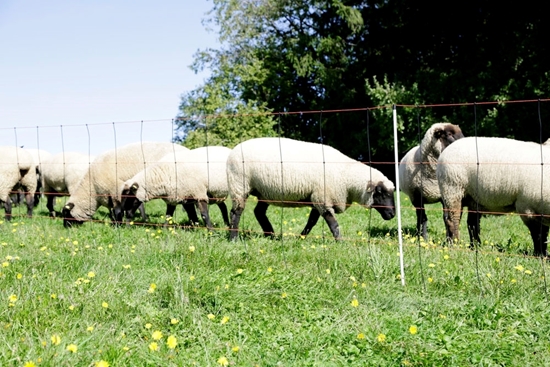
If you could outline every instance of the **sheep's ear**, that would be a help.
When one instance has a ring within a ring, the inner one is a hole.
[[[376,186],[377,185],[374,185],[372,181],[369,181],[367,185],[367,192],[373,192],[375,190]]]
[[[434,130],[433,135],[436,139],[439,139],[445,136],[445,131],[443,129],[439,128]]]
[[[67,203],[64,207],[64,209],[69,211],[73,209],[74,207],[74,203]]]
[[[136,194],[138,189],[139,189],[139,184],[136,182],[134,182],[130,188],[130,192],[134,195]]]

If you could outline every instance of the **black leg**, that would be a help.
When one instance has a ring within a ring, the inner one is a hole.
[[[12,216],[12,202],[10,197],[8,196],[6,201],[4,203],[5,215],[5,219],[6,221],[10,221]]]
[[[201,216],[207,228],[211,231],[212,229],[212,224],[209,217],[208,207],[208,203],[205,201],[199,201],[197,204],[199,210],[201,214]]]
[[[184,203],[186,204],[182,204],[184,209],[187,214],[190,221],[191,221],[192,225],[195,225],[200,222],[199,221],[198,216],[197,216],[194,203]]]
[[[475,244],[481,244],[480,237],[480,223],[481,213],[477,209],[473,210],[471,206],[468,209],[467,224],[470,240],[470,248],[474,248]]]
[[[235,209],[233,205],[233,207],[231,210],[231,215],[230,236],[230,240],[234,240],[237,238],[240,218],[244,209],[244,207],[239,208]]]
[[[546,243],[549,231],[549,227],[541,223],[540,221],[531,219],[523,219],[524,222],[528,228],[530,232],[533,241],[534,247],[534,256],[547,256],[547,243]]]
[[[272,226],[269,220],[266,215],[267,210],[269,205],[266,201],[259,201],[255,208],[254,213],[266,237],[271,237],[275,234]]]
[[[323,213],[323,217],[327,223],[333,235],[336,240],[341,240],[340,232],[339,230],[339,226],[335,217],[331,212],[327,210]]]
[[[319,218],[320,218],[320,214],[318,210],[317,209],[313,207],[310,212],[306,225],[301,233],[302,236],[305,236],[309,234],[311,230],[316,224]]]
[[[27,217],[31,218],[33,213],[34,203],[34,195],[26,191],[25,196],[27,207]]]
[[[47,202],[46,206],[49,212],[51,217],[55,217],[56,215],[54,205],[55,207],[55,195],[52,193],[48,193],[50,194],[46,194]]]
[[[421,197],[415,197],[412,203],[415,208],[416,212],[417,222],[417,236],[420,235],[427,241],[427,223],[428,219],[426,214],[424,205],[423,201]]]
[[[230,225],[227,207],[225,203],[226,202],[220,202],[217,204],[221,212],[225,225],[229,227]]]

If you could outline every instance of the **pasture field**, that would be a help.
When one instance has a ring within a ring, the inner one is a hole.
[[[19,217],[0,225],[0,366],[409,366],[550,366],[550,309],[545,274],[550,273],[546,260],[523,255],[533,251],[529,233],[517,216],[510,215],[482,218],[482,238],[485,242],[476,252],[468,248],[465,228],[461,232],[464,242],[444,246],[444,229],[439,206],[428,206],[430,243],[420,242],[414,237],[415,214],[408,200],[402,195],[406,286],[401,286],[396,219],[384,222],[378,213],[355,205],[337,217],[345,240],[335,243],[325,223],[320,221],[307,238],[298,236],[307,220],[308,208],[269,208],[268,217],[283,236],[271,241],[259,235],[251,200],[242,219],[242,226],[252,232],[230,243],[217,206],[209,207],[217,228],[210,234],[204,228],[185,229],[153,225],[163,222],[164,202],[147,203],[151,225],[134,224],[117,228],[106,223],[104,210],[96,214],[97,222],[66,230],[59,219],[50,219],[42,202],[32,218]],[[187,220],[179,207],[176,222]]]

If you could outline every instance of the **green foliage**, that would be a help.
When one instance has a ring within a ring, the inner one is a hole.
[[[496,216],[482,218],[484,243],[477,254],[462,243],[442,247],[444,233],[440,206],[428,206],[430,243],[419,243],[411,234],[415,225],[415,213],[408,200],[403,199],[404,247],[406,286],[401,286],[396,221],[383,221],[377,213],[355,205],[337,217],[345,239],[335,244],[325,223],[318,223],[305,240],[298,236],[308,217],[308,208],[270,208],[267,213],[280,237],[276,241],[263,238],[253,213],[254,202],[252,198],[242,217],[242,230],[251,231],[238,242],[229,242],[218,207],[209,210],[217,228],[210,234],[203,228],[162,227],[165,204],[160,200],[146,203],[152,224],[112,228],[103,209],[94,215],[97,222],[66,230],[59,219],[52,221],[42,203],[31,220],[25,217],[25,208],[16,208],[14,221],[0,224],[0,301],[3,307],[0,316],[0,366],[23,366],[32,360],[36,365],[91,366],[102,360],[113,366],[152,366],[223,365],[226,358],[229,365],[342,366],[384,366],[549,365],[548,335],[550,331],[544,276],[548,271],[546,262],[521,255],[533,251],[528,231],[516,215]],[[186,223],[185,213],[178,211],[174,222]],[[167,343],[170,335],[178,342],[172,350]],[[67,349],[73,343],[77,348],[75,352]]]
[[[198,54],[194,68],[208,68],[216,76],[224,75],[228,77],[207,81],[231,92],[223,96],[229,107],[239,103],[264,111],[287,112],[355,109],[393,103],[415,105],[495,101],[500,104],[399,109],[400,151],[404,151],[417,143],[419,135],[432,123],[446,121],[459,124],[466,135],[513,137],[522,140],[546,140],[550,132],[544,129],[541,137],[538,106],[534,104],[506,104],[501,102],[547,97],[550,93],[549,68],[546,55],[550,54],[549,44],[544,37],[550,30],[544,14],[527,7],[519,7],[513,12],[495,0],[471,1],[462,2],[443,16],[432,16],[442,4],[434,1],[420,2],[397,0],[298,0],[216,0],[207,22],[217,29],[222,45],[219,50],[208,50]],[[335,147],[351,157],[366,159],[369,155],[376,161],[392,161],[393,157],[390,110],[380,110],[369,116],[365,113],[310,113],[286,115],[277,122],[284,136],[310,141],[322,141]],[[540,114],[543,124],[550,112],[550,105],[542,104]],[[191,94],[184,96],[184,100],[196,97]],[[186,133],[195,129],[190,124]]]

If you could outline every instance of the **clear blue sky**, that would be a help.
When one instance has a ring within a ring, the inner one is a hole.
[[[213,5],[211,1],[203,0],[107,0],[81,1],[0,0],[0,145],[22,145],[26,148],[40,148],[55,153],[66,151],[90,152],[96,155],[115,146],[119,146],[141,140],[170,141],[172,137],[172,119],[177,115],[181,93],[194,89],[207,77],[206,73],[195,75],[189,68],[196,50],[218,46],[215,33],[207,31],[200,21]]]

